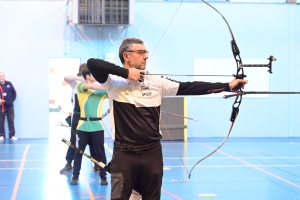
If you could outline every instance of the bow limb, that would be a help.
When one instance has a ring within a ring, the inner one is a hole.
[[[227,135],[223,141],[217,148],[207,155],[194,164],[194,165],[190,171],[189,174],[189,179],[191,176],[191,174],[193,170],[196,166],[197,165],[201,162],[209,157],[219,150],[225,143],[228,139],[230,135],[235,122],[235,120],[239,112],[239,107],[242,101],[242,94],[243,92],[240,88],[240,92],[238,92],[236,93],[236,97],[234,102],[232,106],[232,111],[230,119],[231,123],[229,130]]]
[[[229,131],[227,135],[220,145],[214,150],[210,153],[198,161],[194,165],[190,171],[189,174],[189,179],[191,176],[191,174],[193,170],[196,166],[197,165],[201,162],[209,157],[220,149],[225,143],[229,137],[234,124],[234,122],[232,122],[230,126],[230,127]]]
[[[244,75],[243,65],[242,60],[240,56],[240,52],[235,40],[232,30],[227,20],[226,19],[218,10],[208,3],[206,1],[202,0],[202,2],[203,2],[209,6],[213,9],[219,14],[220,14],[223,19],[225,22],[228,28],[232,39],[231,42],[231,46],[233,55],[236,62],[237,67],[237,71],[235,75],[233,76],[236,77],[238,79],[245,79],[243,78],[247,76]],[[240,84],[235,88],[232,90],[240,90],[240,89],[242,85],[243,84]]]

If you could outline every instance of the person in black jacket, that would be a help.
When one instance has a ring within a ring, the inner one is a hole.
[[[114,146],[113,156],[109,165],[111,176],[111,199],[116,200],[128,200],[133,188],[142,195],[142,200],[159,200],[161,196],[161,191],[163,171],[163,166],[162,147],[160,141],[162,137],[159,126],[161,101],[164,96],[189,95],[203,95],[225,91],[230,91],[241,82],[242,88],[247,80],[236,79],[228,83],[196,82],[179,82],[167,79],[160,76],[150,75],[145,75],[146,63],[148,56],[148,52],[142,40],[135,38],[128,38],[124,40],[119,49],[119,55],[123,68],[100,59],[94,59],[92,58],[87,61],[87,65],[94,78],[108,91],[111,113],[111,124],[113,132]]]
[[[17,95],[14,87],[12,83],[8,81],[5,80],[5,74],[4,72],[0,72],[0,110],[1,108],[0,115],[0,140],[4,140],[5,138],[5,130],[4,126],[5,118],[7,115],[7,119],[9,131],[9,138],[12,140],[16,140],[19,138],[15,137],[14,116],[14,107],[13,103],[15,100]]]

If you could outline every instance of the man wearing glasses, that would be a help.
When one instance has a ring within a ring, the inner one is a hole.
[[[128,200],[133,189],[139,192],[144,200],[159,200],[161,195],[161,191],[163,171],[163,166],[162,147],[160,141],[162,137],[159,126],[161,99],[165,96],[188,95],[201,95],[225,91],[230,91],[240,83],[244,86],[247,80],[236,79],[228,83],[194,82],[178,82],[166,79],[159,76],[149,75],[145,75],[146,61],[148,58],[148,52],[142,40],[135,38],[128,38],[124,40],[119,49],[119,57],[123,65],[123,68],[100,59],[89,59],[87,63],[89,70],[98,82],[100,82],[107,91],[110,98],[110,108],[114,110],[111,115],[111,124],[113,132],[114,146],[114,150],[112,159],[110,163],[111,181],[111,199],[116,200]]]

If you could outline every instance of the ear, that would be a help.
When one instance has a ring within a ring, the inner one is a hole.
[[[129,61],[129,58],[130,56],[128,52],[124,52],[123,55],[123,57],[125,61]]]

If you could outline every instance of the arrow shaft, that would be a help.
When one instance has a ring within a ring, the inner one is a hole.
[[[196,119],[192,119],[194,118],[187,117],[180,115],[172,113],[171,113],[164,111],[161,110],[161,112],[167,114],[175,116],[184,118],[189,119],[195,121],[199,121]]]

